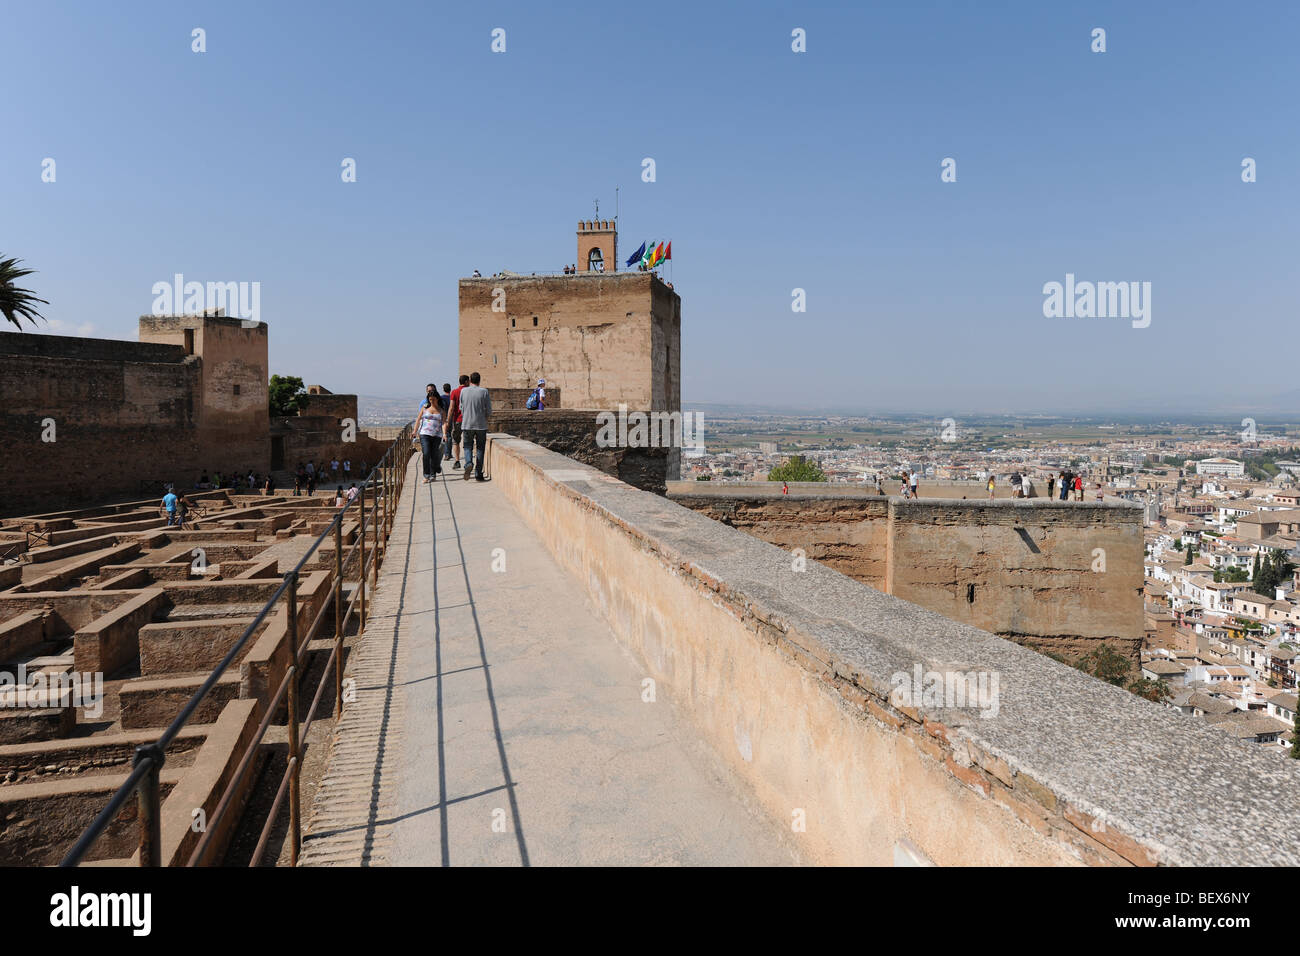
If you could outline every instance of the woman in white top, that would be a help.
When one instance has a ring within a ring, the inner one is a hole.
[[[434,481],[441,470],[441,459],[440,448],[443,423],[442,409],[436,387],[429,386],[424,404],[420,406],[416,421],[416,432],[421,444],[423,460],[423,482],[428,483]]]

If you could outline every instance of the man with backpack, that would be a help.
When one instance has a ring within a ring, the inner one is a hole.
[[[545,406],[545,379],[539,379],[536,387],[530,395],[526,402],[526,408],[529,410],[544,410]]]

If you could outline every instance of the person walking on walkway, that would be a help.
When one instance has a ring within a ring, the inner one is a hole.
[[[910,495],[912,499],[916,499],[918,496],[919,471],[914,469],[910,475]]]
[[[170,527],[176,522],[177,506],[178,499],[173,490],[172,486],[168,484],[160,505],[160,511],[165,511],[167,520],[165,526]]]
[[[475,470],[475,480],[484,482],[484,460],[488,422],[491,412],[491,400],[489,391],[480,385],[481,376],[477,371],[470,374],[470,385],[462,387],[459,398],[466,454],[464,478],[469,481],[472,458]]]
[[[454,451],[455,462],[453,468],[461,469],[462,417],[462,410],[460,404],[460,396],[463,390],[470,382],[470,377],[463,373],[458,380],[458,386],[450,392],[451,402],[448,414],[449,421],[448,430],[448,439]],[[466,464],[467,470],[470,462],[467,455]]]
[[[989,498],[993,499],[995,495],[995,478],[993,474],[990,474],[987,483],[987,489],[989,494]]]
[[[434,481],[441,470],[440,444],[443,427],[443,420],[440,402],[435,389],[432,393],[427,392],[426,400],[417,413],[416,430],[422,451],[423,465],[423,482],[428,483]]]
[[[451,434],[453,425],[450,413],[452,402],[452,388],[450,383],[444,383],[441,397],[444,415],[443,438],[443,461],[452,461],[452,447]]]

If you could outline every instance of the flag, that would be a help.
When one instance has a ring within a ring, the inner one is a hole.
[[[636,262],[642,258],[644,254],[646,246],[645,242],[643,242],[636,252],[633,253],[626,262],[626,267],[630,268]]]
[[[663,261],[664,253],[664,243],[660,242],[654,251],[649,263],[650,268],[655,268]]]
[[[649,261],[652,257],[655,246],[654,241],[650,241],[650,243],[646,246],[646,250],[641,259],[641,264],[648,267]]]
[[[666,248],[665,252],[664,257],[664,261],[671,260],[671,241],[669,241]]]

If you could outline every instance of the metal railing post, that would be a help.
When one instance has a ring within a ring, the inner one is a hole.
[[[291,866],[297,865],[301,842],[300,791],[301,745],[298,732],[298,678],[301,661],[298,655],[297,588],[297,573],[292,571],[287,575],[289,579],[288,602],[288,627],[289,637],[294,654],[290,670],[288,690],[288,723],[290,790]]]
[[[363,488],[360,498],[358,540],[359,554],[358,577],[360,615],[359,620],[359,629],[364,630],[367,618],[366,607],[367,574],[366,567],[366,549],[365,496]]]
[[[341,515],[336,515],[335,534],[335,578],[334,601],[335,634],[336,644],[341,638],[343,631],[342,591],[343,586],[342,539],[342,519]]]
[[[289,752],[288,754],[290,779],[289,783],[291,846],[291,866],[297,866],[301,842],[300,799],[300,742],[298,738],[298,673],[296,665],[291,665],[287,692]]]
[[[374,566],[372,576],[372,586],[377,588],[377,583],[380,557],[379,538],[379,503],[377,492],[372,499],[372,519],[373,537],[372,558]]]
[[[151,760],[151,766],[140,782],[138,789],[139,823],[139,866],[144,867],[158,867],[162,866],[160,773],[166,754],[157,743],[137,746],[134,756],[134,764],[138,765],[145,760]]]

